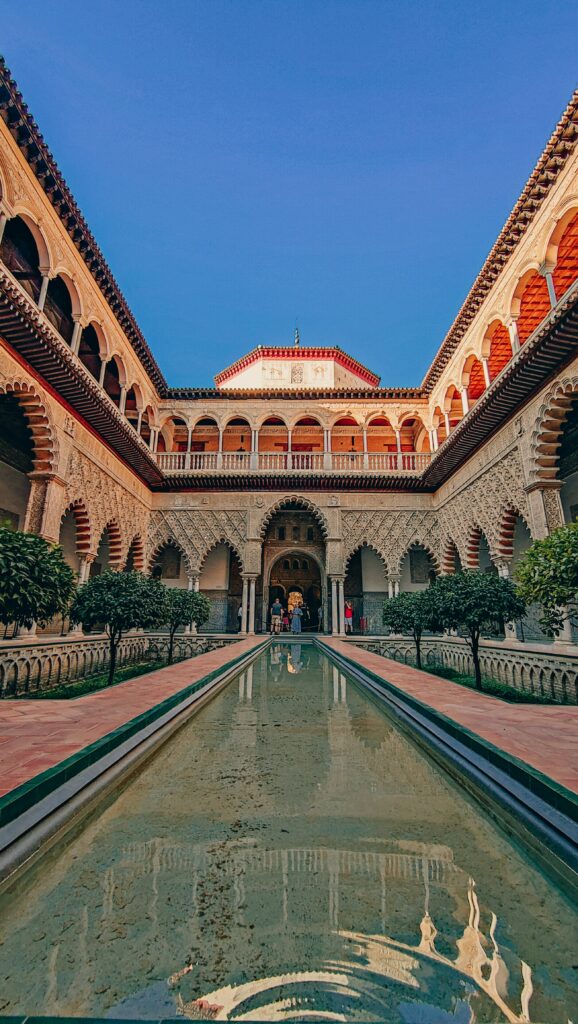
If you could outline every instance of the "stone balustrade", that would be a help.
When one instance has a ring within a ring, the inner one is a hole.
[[[430,453],[401,452],[361,453],[357,452],[162,452],[155,455],[159,467],[166,475],[231,471],[242,473],[316,472],[325,473],[381,473],[407,475],[419,475],[425,471],[432,457]]]

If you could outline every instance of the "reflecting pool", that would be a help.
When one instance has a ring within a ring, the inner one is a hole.
[[[137,775],[103,805],[67,845],[53,848],[0,899],[0,1013],[80,1015],[134,1018],[379,1021],[425,1024],[508,1021],[567,1022],[578,1008],[578,951],[575,907],[440,768],[410,741],[384,712],[312,645],[276,643],[184,726]]]

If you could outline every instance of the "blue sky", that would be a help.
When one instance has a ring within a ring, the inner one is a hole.
[[[384,386],[411,386],[419,383],[575,86],[578,12],[575,2],[436,2],[359,0],[96,0],[91,4],[70,0],[3,0],[2,52],[171,385],[210,385],[214,373],[257,344],[291,343],[297,317],[303,344],[338,344],[380,374]]]

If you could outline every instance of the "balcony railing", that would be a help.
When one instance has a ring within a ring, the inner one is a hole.
[[[345,453],[315,452],[270,453],[224,452],[218,453],[179,452],[175,453],[157,453],[156,458],[160,469],[168,475],[213,472],[270,473],[288,472],[349,473],[419,474],[425,471],[432,457],[429,453],[394,452],[376,453]]]

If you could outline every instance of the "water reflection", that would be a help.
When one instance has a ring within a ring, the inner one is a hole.
[[[192,720],[65,850],[54,850],[0,901],[0,1012],[147,1018],[374,1020],[427,1024],[482,1021],[567,1021],[578,1000],[573,954],[574,912],[565,899],[347,677],[305,644],[276,644]]]

